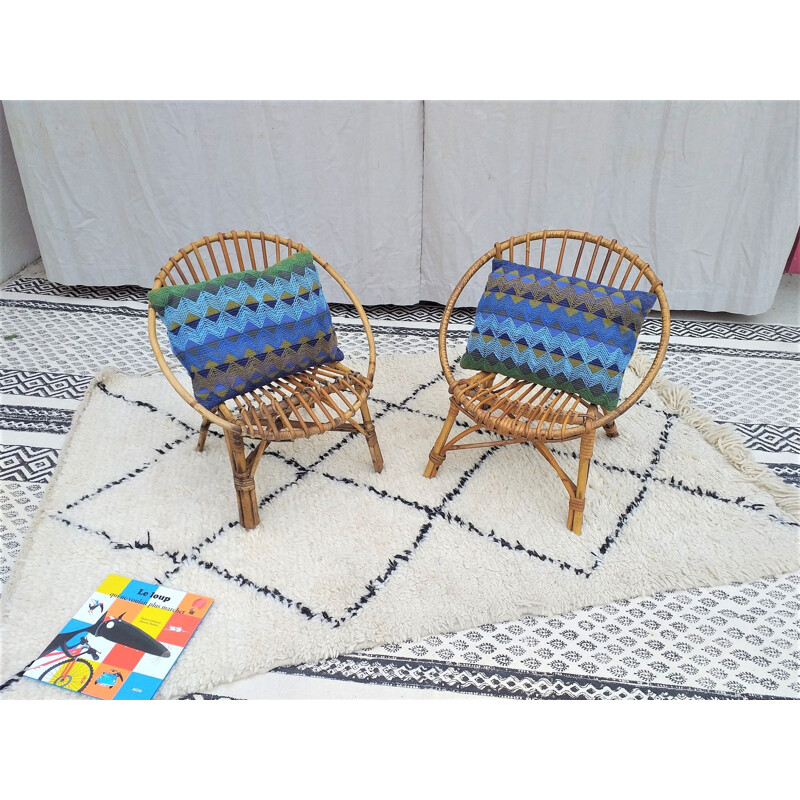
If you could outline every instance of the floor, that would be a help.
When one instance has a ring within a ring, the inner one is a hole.
[[[533,617],[386,646],[309,665],[286,668],[188,695],[187,699],[335,698],[456,699],[467,697],[554,698],[800,697],[798,603],[800,573],[735,586],[661,594],[550,618]],[[0,286],[0,510],[0,590],[11,572],[31,518],[51,476],[74,411],[93,374],[111,363],[131,372],[148,372],[156,367],[146,336],[144,290],[137,287],[64,287],[47,282],[41,264],[33,264]],[[800,486],[800,431],[797,426],[800,373],[800,275],[784,275],[773,308],[758,317],[675,311],[670,348],[662,370],[667,377],[689,384],[696,403],[718,421],[733,424],[754,456],[787,482]],[[418,352],[435,349],[441,307],[422,305],[414,307],[375,307],[368,310],[380,352]],[[343,350],[357,356],[367,343],[350,308],[340,305],[333,309]],[[658,319],[649,319],[640,338],[642,349],[654,350],[660,329]],[[456,311],[451,330],[463,339],[469,330],[470,312]]]

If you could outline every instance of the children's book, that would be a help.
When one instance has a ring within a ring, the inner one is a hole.
[[[110,574],[42,653],[23,673],[27,677],[65,689],[103,699],[152,699],[213,603],[213,598]]]

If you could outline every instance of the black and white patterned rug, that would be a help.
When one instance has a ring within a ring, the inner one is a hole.
[[[732,586],[665,593],[548,617],[527,617],[501,624],[489,624],[457,634],[436,635],[284,670],[288,672],[377,684],[429,688],[516,697],[690,697],[800,696],[798,677],[797,574]],[[5,574],[9,573],[29,521],[56,462],[70,418],[93,374],[108,363],[138,373],[155,367],[145,335],[143,289],[55,287],[33,269],[4,285],[0,305],[4,320],[3,358],[0,371],[4,409],[0,455],[2,500],[5,522],[2,539]],[[798,330],[792,327],[676,322],[672,347],[662,372],[691,385],[696,403],[739,430],[755,457],[789,482],[798,483],[798,436],[794,418]],[[420,306],[412,309],[370,308],[380,353],[434,351],[440,308]],[[348,308],[335,308],[344,344],[353,355],[362,354],[365,343]],[[657,322],[647,321],[643,337],[643,349],[654,348],[658,333]],[[238,696],[229,684],[210,694]],[[467,334],[469,314],[462,311],[461,334]],[[736,391],[744,375],[747,381],[747,398]],[[753,408],[763,409],[764,418],[752,419]]]

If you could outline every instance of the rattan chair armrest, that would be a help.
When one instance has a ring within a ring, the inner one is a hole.
[[[238,426],[207,409],[201,405],[192,394],[187,391],[174,374],[168,365],[159,344],[156,333],[156,311],[150,306],[148,312],[148,334],[152,349],[159,367],[170,384],[185,402],[202,415],[204,419],[225,429],[234,430],[240,430]]]
[[[444,374],[451,392],[456,381],[451,371],[447,354],[447,333],[452,312],[456,302],[463,290],[478,270],[484,266],[494,255],[494,253],[487,253],[475,262],[460,280],[453,291],[445,307],[440,325],[438,341],[439,357]]]
[[[373,333],[368,318],[362,305],[353,291],[344,279],[326,261],[316,254],[311,252],[313,258],[338,284],[341,287],[355,307],[359,315],[367,337],[369,350],[369,363],[366,378],[372,385],[374,377],[376,365],[376,351]]]

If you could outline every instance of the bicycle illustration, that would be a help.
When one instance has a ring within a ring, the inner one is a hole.
[[[124,612],[118,617],[112,617],[107,614],[87,627],[58,634],[37,660],[36,669],[47,668],[38,675],[38,680],[80,693],[90,682],[95,672],[94,664],[82,656],[88,656],[96,662],[100,662],[100,653],[89,643],[88,636],[98,637],[154,656],[170,657],[169,649],[141,629],[123,619]],[[110,686],[116,683],[116,676]],[[100,685],[110,685],[105,681]],[[121,680],[122,674],[116,673]]]
[[[88,644],[87,636],[83,636],[73,648],[66,646],[57,648],[46,653],[41,657],[55,656],[51,665],[39,676],[39,680],[67,689],[80,692],[89,684],[94,673],[93,664],[80,656],[87,654],[96,661],[100,660],[98,652]],[[38,666],[45,666],[52,662],[46,662]],[[64,659],[64,652],[68,657]]]

